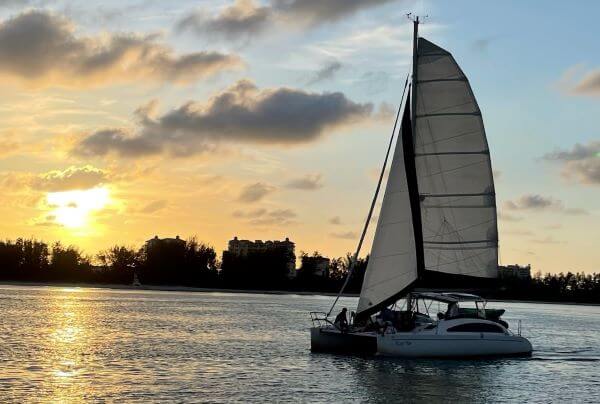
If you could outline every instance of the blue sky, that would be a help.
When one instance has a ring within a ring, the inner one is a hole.
[[[411,61],[412,27],[404,14],[411,12],[427,15],[420,34],[452,52],[469,79],[482,110],[492,155],[500,215],[501,262],[533,264],[534,271],[598,270],[600,172],[598,116],[600,112],[600,55],[597,51],[599,2],[581,1],[576,3],[541,1],[522,2],[341,0],[179,1],[172,5],[159,1],[16,1],[0,2],[0,53],[6,61],[14,50],[3,36],[11,22],[28,25],[30,34],[44,24],[62,27],[61,46],[71,49],[54,60],[44,60],[33,45],[41,39],[23,39],[20,63],[0,63],[0,87],[6,96],[0,103],[0,179],[5,188],[3,217],[12,217],[0,226],[4,238],[35,235],[50,241],[58,239],[76,242],[91,253],[115,243],[138,244],[154,235],[196,235],[221,249],[233,235],[251,239],[292,237],[300,249],[338,256],[353,249],[375,185],[375,178],[393,122],[386,110],[396,108]],[[351,104],[345,116],[325,116],[314,131],[292,128],[278,132],[266,116],[252,134],[241,125],[217,135],[196,127],[198,119],[177,130],[186,141],[174,141],[166,131],[177,117],[204,118],[216,95],[235,95],[240,103],[257,103],[288,91],[305,102],[330,102],[338,92]],[[90,211],[85,225],[69,227],[47,202],[47,193],[90,189],[103,186],[110,191],[110,203]],[[115,51],[115,38],[136,38],[113,65],[83,72],[103,48]],[[190,70],[176,57],[201,52],[214,52],[221,61],[216,64],[195,64]],[[253,25],[223,26],[223,16],[236,7],[254,18]],[[244,79],[250,95],[232,87]],[[251,202],[240,197],[244,189],[256,193]],[[28,71],[26,61],[42,66],[35,74]],[[143,60],[142,48],[160,57]],[[33,21],[23,17],[33,13],[48,17]],[[59,60],[76,55],[69,66]]]

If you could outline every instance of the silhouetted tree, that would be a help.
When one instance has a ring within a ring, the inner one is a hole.
[[[89,258],[84,256],[79,249],[74,246],[63,246],[59,241],[52,245],[51,261],[50,259],[49,273],[50,279],[69,282],[83,282],[92,280],[91,263]]]
[[[135,270],[140,266],[140,254],[133,249],[128,247],[116,245],[108,249],[99,253],[96,257],[103,267],[102,273],[96,275],[103,281],[110,283],[119,283],[126,284],[132,282]]]

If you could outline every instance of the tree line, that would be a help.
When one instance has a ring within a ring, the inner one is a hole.
[[[193,238],[186,240],[157,240],[138,248],[116,245],[93,256],[87,255],[78,247],[57,242],[51,245],[35,239],[23,239],[0,241],[0,281],[118,284],[131,285],[135,277],[143,284],[255,290],[277,290],[327,292],[337,293],[346,279],[352,260],[351,254],[329,260],[324,271],[322,266],[317,268],[322,255],[318,252],[310,254],[300,252],[300,267],[296,272],[295,265],[290,268],[290,262],[295,263],[296,257],[284,248],[250,252],[242,257],[225,252],[220,262],[214,248]],[[564,273],[543,275],[538,272],[531,279],[503,278],[486,285],[482,295],[489,298],[600,303],[600,274]],[[368,257],[357,259],[346,289],[346,293],[359,293],[368,262]],[[417,285],[421,287],[453,287],[446,278],[435,279],[435,273],[430,273],[426,284]]]

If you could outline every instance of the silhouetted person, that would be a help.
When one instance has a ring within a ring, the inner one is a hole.
[[[334,323],[335,326],[342,331],[346,331],[348,328],[347,312],[347,308],[344,307],[340,313],[336,316]]]
[[[450,319],[458,316],[459,314],[459,308],[457,303],[455,302],[448,304],[448,308],[447,311],[445,315],[446,319]]]

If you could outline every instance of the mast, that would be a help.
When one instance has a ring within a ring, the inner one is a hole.
[[[416,16],[413,20],[413,27],[414,31],[413,36],[413,52],[412,75],[411,87],[412,89],[411,122],[413,122],[412,129],[413,141],[416,137],[415,119],[416,115],[416,94],[417,72],[417,57],[418,35],[419,16]],[[410,19],[410,13],[409,16]]]
[[[422,279],[425,271],[425,263],[423,241],[422,219],[421,215],[420,200],[416,169],[415,152],[417,132],[417,123],[416,119],[417,105],[418,59],[418,28],[420,21],[419,15],[412,18],[410,14],[408,16],[413,22],[413,61],[412,66],[411,97],[411,112],[410,116],[411,126],[411,139],[404,139],[404,144],[405,163],[407,175],[407,182],[410,197],[416,250],[417,276],[418,275],[417,281]]]

